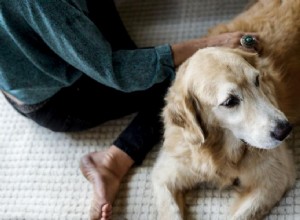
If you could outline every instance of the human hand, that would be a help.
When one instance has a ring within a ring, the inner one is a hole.
[[[216,46],[226,47],[233,48],[239,48],[245,50],[249,52],[259,52],[260,48],[259,47],[259,37],[257,33],[241,32],[231,32],[229,33],[225,33],[218,35],[206,37],[206,43],[207,47]],[[241,39],[245,36],[251,36],[254,41],[251,46],[245,46],[247,45],[241,43]]]
[[[181,42],[171,45],[173,56],[174,63],[175,67],[179,66],[183,62],[199,49],[207,47],[214,47],[214,46],[234,48],[240,48],[246,51],[251,52],[255,52],[259,53],[260,50],[259,45],[259,37],[257,33],[235,32],[229,33],[223,33],[223,34],[194,39]],[[250,47],[242,46],[241,42],[241,38],[246,35],[251,36],[255,39],[255,43]]]

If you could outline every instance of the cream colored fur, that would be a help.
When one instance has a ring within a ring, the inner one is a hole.
[[[237,195],[235,202],[229,210],[230,219],[262,219],[282,197],[287,190],[295,183],[295,170],[293,158],[288,149],[284,140],[274,138],[271,134],[279,126],[278,122],[285,123],[289,120],[293,123],[298,123],[300,118],[299,98],[300,92],[298,84],[300,80],[300,0],[290,1],[272,1],[262,0],[256,2],[252,7],[227,24],[221,25],[211,30],[210,34],[216,34],[229,31],[247,31],[259,33],[262,49],[259,57],[236,49],[210,48],[200,50],[182,65],[177,72],[177,76],[166,97],[166,105],[163,111],[163,116],[165,127],[163,146],[153,169],[152,179],[159,220],[175,220],[184,219],[184,206],[183,191],[192,187],[201,182],[209,182],[221,188],[233,186],[236,190]]]

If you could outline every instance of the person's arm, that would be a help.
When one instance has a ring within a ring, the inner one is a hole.
[[[88,75],[103,84],[127,92],[141,90],[148,88],[157,83],[161,82],[167,78],[173,78],[175,74],[175,68],[199,49],[209,46],[223,46],[238,47],[240,38],[244,33],[229,33],[207,38],[202,38],[194,39],[169,45],[165,45],[153,48],[130,50],[121,50],[116,52],[112,52],[111,48],[98,29],[82,11],[70,4],[64,1],[42,1],[24,0],[19,3],[25,18],[48,46],[52,50],[66,62],[80,71]]]
[[[153,48],[130,50],[121,50],[116,52],[112,52],[111,48],[98,29],[83,12],[64,1],[29,1],[24,0],[21,4],[24,16],[27,21],[38,35],[48,46],[53,51],[67,63],[101,83],[110,87],[127,92],[146,89],[157,83],[161,82],[169,77],[174,77],[174,66],[171,49],[169,45],[165,45]]]

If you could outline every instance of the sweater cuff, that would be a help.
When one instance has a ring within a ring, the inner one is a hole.
[[[162,64],[166,72],[167,71],[170,75],[172,80],[173,79],[175,78],[175,69],[174,64],[173,57],[171,49],[171,46],[168,44],[164,44],[166,45],[163,45],[155,47],[156,52],[159,58],[160,63]]]

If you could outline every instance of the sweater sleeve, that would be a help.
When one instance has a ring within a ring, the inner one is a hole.
[[[150,48],[131,50],[123,50],[112,52],[110,45],[104,38],[100,31],[86,15],[83,11],[65,1],[51,0],[23,0],[23,14],[26,20],[48,46],[60,57],[78,70],[107,86],[123,91],[128,92],[146,89],[157,83],[161,82],[167,78],[174,78],[174,67],[170,45],[166,45]]]

